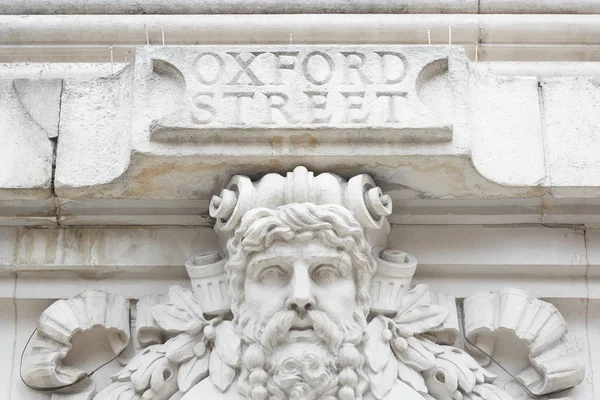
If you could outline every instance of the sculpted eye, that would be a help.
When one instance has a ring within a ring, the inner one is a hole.
[[[326,283],[330,282],[340,277],[340,275],[337,269],[331,265],[325,264],[321,264],[313,271],[312,275],[315,282]]]
[[[264,269],[260,274],[260,280],[264,282],[276,282],[281,280],[285,278],[287,274],[280,266],[273,266]]]

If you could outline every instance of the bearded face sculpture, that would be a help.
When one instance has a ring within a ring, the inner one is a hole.
[[[312,399],[336,398],[353,399],[363,394],[368,384],[363,370],[364,359],[357,348],[363,341],[370,301],[368,290],[375,267],[375,263],[361,227],[348,210],[340,206],[304,203],[283,206],[276,209],[254,209],[247,213],[228,244],[229,260],[226,267],[234,295],[232,309],[237,326],[247,347],[243,355],[243,370],[240,376],[239,392],[251,399],[269,398]]]
[[[324,173],[316,176],[301,166],[285,175],[269,174],[254,182],[248,177],[235,175],[220,195],[213,198],[210,209],[221,244],[219,250],[191,257],[186,264],[193,289],[174,286],[160,300],[152,296],[137,302],[135,331],[141,347],[110,385],[96,393],[93,400],[246,400],[512,400],[512,396],[493,383],[496,378],[464,350],[451,346],[460,330],[453,296],[431,292],[426,284],[409,286],[417,265],[415,257],[398,250],[385,248],[390,227],[385,217],[391,212],[391,201],[367,175],[357,175],[347,181],[336,174]],[[498,329],[520,332],[532,343],[532,364],[519,375],[530,391],[547,394],[579,383],[585,374],[584,363],[565,338],[566,324],[554,307],[513,288],[494,293],[482,293],[464,302],[466,340],[493,348],[496,340],[489,329],[502,320]],[[85,372],[62,367],[59,362],[69,350],[62,327],[72,327],[71,334],[82,329],[70,316],[82,316],[89,304],[127,304],[125,298],[118,300],[105,293],[87,292],[47,309],[32,347],[36,350],[25,357],[27,383],[39,387],[58,386],[76,382]],[[127,310],[107,313],[107,317],[95,311],[92,326],[102,323],[119,332],[112,336],[117,349],[126,348],[128,336]]]

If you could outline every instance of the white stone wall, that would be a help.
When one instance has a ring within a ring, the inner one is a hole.
[[[301,0],[286,4],[276,1],[156,1],[0,0],[0,400],[51,400],[51,394],[28,390],[19,379],[20,355],[42,312],[51,303],[92,288],[122,294],[134,300],[149,294],[164,293],[170,285],[190,286],[184,263],[191,255],[215,249],[217,242],[208,213],[210,200],[235,173],[259,177],[268,172],[286,172],[301,164],[319,172],[334,172],[346,177],[369,172],[395,203],[389,246],[415,255],[420,263],[413,281],[461,299],[477,291],[516,287],[556,305],[570,327],[570,338],[587,362],[586,378],[579,387],[550,399],[593,400],[600,395],[600,343],[600,63],[600,1],[423,0],[349,2]],[[68,361],[90,370],[112,356],[96,331],[74,339],[76,348],[91,350],[91,358],[81,359],[76,350]],[[198,79],[197,57],[210,51],[223,59],[223,75],[236,84]],[[267,89],[253,86],[249,58],[290,51],[300,54],[296,64],[278,57],[275,70],[261,63],[252,71],[267,82]],[[330,110],[333,118],[315,127],[314,111],[328,111],[302,97],[316,88],[338,97]],[[302,58],[316,51],[331,57],[331,83],[306,79],[328,68],[302,69]],[[225,100],[232,87],[265,104],[251,103],[245,119],[240,116],[241,103]],[[401,55],[393,70],[403,77],[387,87],[383,51]],[[206,129],[207,105],[210,96],[219,97],[211,106],[222,120]],[[403,92],[401,106],[376,101],[391,90]],[[101,388],[118,365],[115,361],[93,377]],[[274,86],[280,99],[291,99],[283,115],[278,103],[268,102]],[[366,103],[379,113],[363,122],[359,115]],[[515,349],[507,349],[499,361],[514,362]],[[368,93],[347,101],[341,90]],[[186,101],[202,91],[204,103]]]

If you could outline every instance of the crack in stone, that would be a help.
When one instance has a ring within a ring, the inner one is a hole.
[[[60,225],[60,208],[58,196],[57,197],[55,186],[56,172],[57,152],[59,140],[60,132],[60,128],[62,105],[62,98],[64,87],[64,80],[61,80],[60,87],[59,101],[58,108],[58,116],[57,133],[56,137],[49,139],[52,143],[53,147],[52,163],[51,182],[50,187],[52,196],[54,201],[54,216],[55,216],[57,225]]]

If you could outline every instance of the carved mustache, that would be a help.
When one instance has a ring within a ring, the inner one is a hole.
[[[261,343],[265,348],[270,349],[274,348],[281,344],[292,327],[298,315],[296,311],[280,311],[273,316],[266,325],[263,333]],[[343,334],[341,330],[325,312],[317,310],[307,310],[303,317],[311,321],[315,335],[321,339],[333,350],[337,349],[341,346],[343,339]]]

